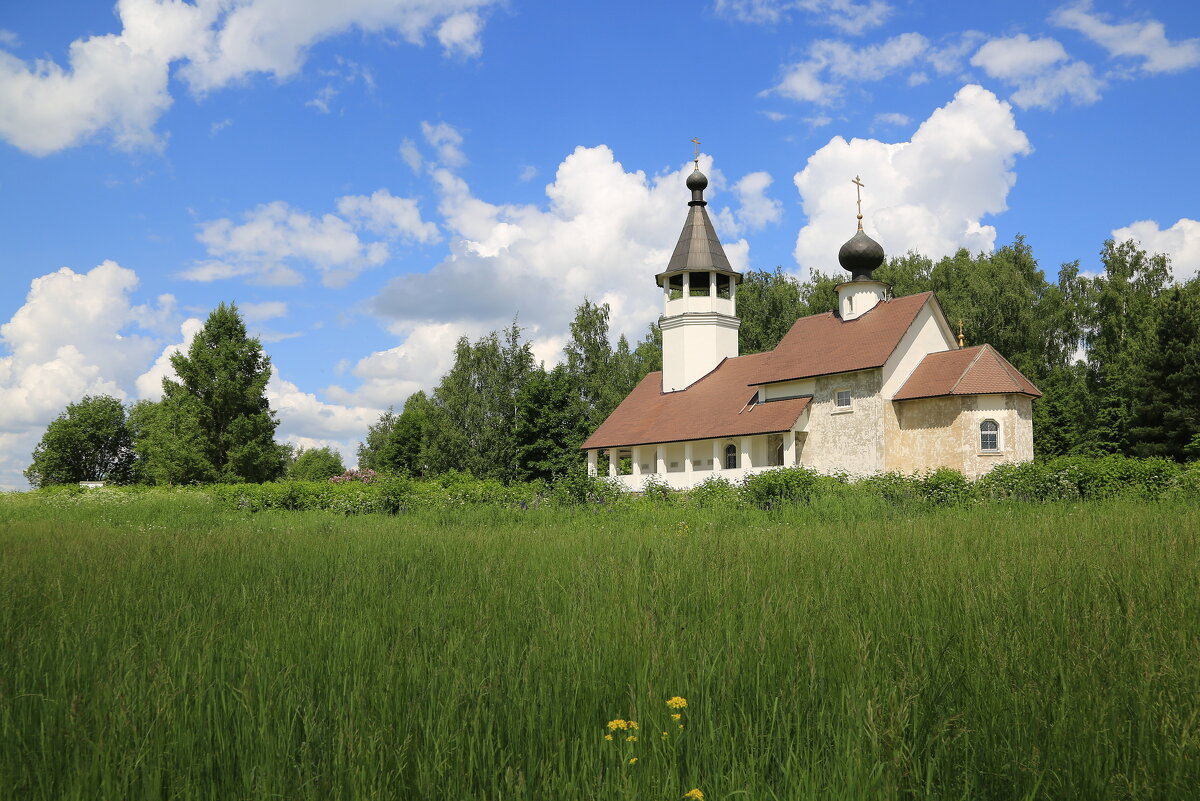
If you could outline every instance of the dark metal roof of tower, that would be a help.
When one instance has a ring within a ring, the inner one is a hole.
[[[660,286],[668,276],[686,271],[715,271],[729,275],[737,282],[741,283],[742,275],[733,269],[730,264],[705,208],[707,203],[703,198],[703,190],[709,185],[706,176],[697,169],[689,177],[686,184],[692,194],[688,216],[676,246],[665,270],[655,277]]]

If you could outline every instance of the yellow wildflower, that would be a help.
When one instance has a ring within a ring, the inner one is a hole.
[[[682,715],[680,714],[682,713],[675,713],[671,715],[671,716],[673,720],[677,721],[681,720]]]
[[[636,742],[638,738],[633,735],[631,735],[626,738],[626,742]]]
[[[628,764],[631,765],[635,764],[638,760],[638,758],[637,757],[633,757],[629,759]]]
[[[634,730],[639,729],[637,721],[632,721],[628,721],[628,728]]]
[[[629,727],[629,723],[622,719],[617,719],[608,722],[607,727],[610,731],[625,730]]]
[[[686,699],[678,696],[675,696],[665,702],[669,708],[678,709],[686,708],[688,704]]]
[[[610,733],[604,735],[604,739],[607,741],[613,741],[613,735]]]
[[[686,793],[683,797],[685,799],[689,799],[692,801],[704,801],[704,796],[702,792],[699,788],[694,788]]]

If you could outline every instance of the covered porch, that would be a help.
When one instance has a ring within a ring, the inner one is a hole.
[[[791,431],[735,437],[617,447],[587,449],[589,475],[606,475],[616,480],[629,491],[640,491],[651,476],[673,489],[684,490],[692,488],[714,475],[735,484],[748,476],[778,468],[803,464],[805,431]]]

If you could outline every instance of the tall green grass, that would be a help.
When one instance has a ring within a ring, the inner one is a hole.
[[[957,506],[897,515],[885,501],[827,499],[779,511],[641,505],[520,510],[469,507],[389,517],[273,512],[252,515],[219,509],[202,494],[155,493],[46,509],[35,496],[0,504],[0,796],[24,799],[676,799],[696,787],[709,799],[1094,799],[1194,797],[1200,780],[1200,515],[1193,502],[1120,500],[1086,504]],[[637,742],[604,739],[607,721],[638,720]],[[677,694],[689,702],[677,724],[664,701]]]

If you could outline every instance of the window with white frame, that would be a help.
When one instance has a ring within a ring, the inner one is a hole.
[[[993,420],[985,420],[980,425],[980,451],[999,451],[999,426],[997,422]]]
[[[851,409],[851,391],[848,389],[840,389],[835,392],[835,411],[845,411]]]

